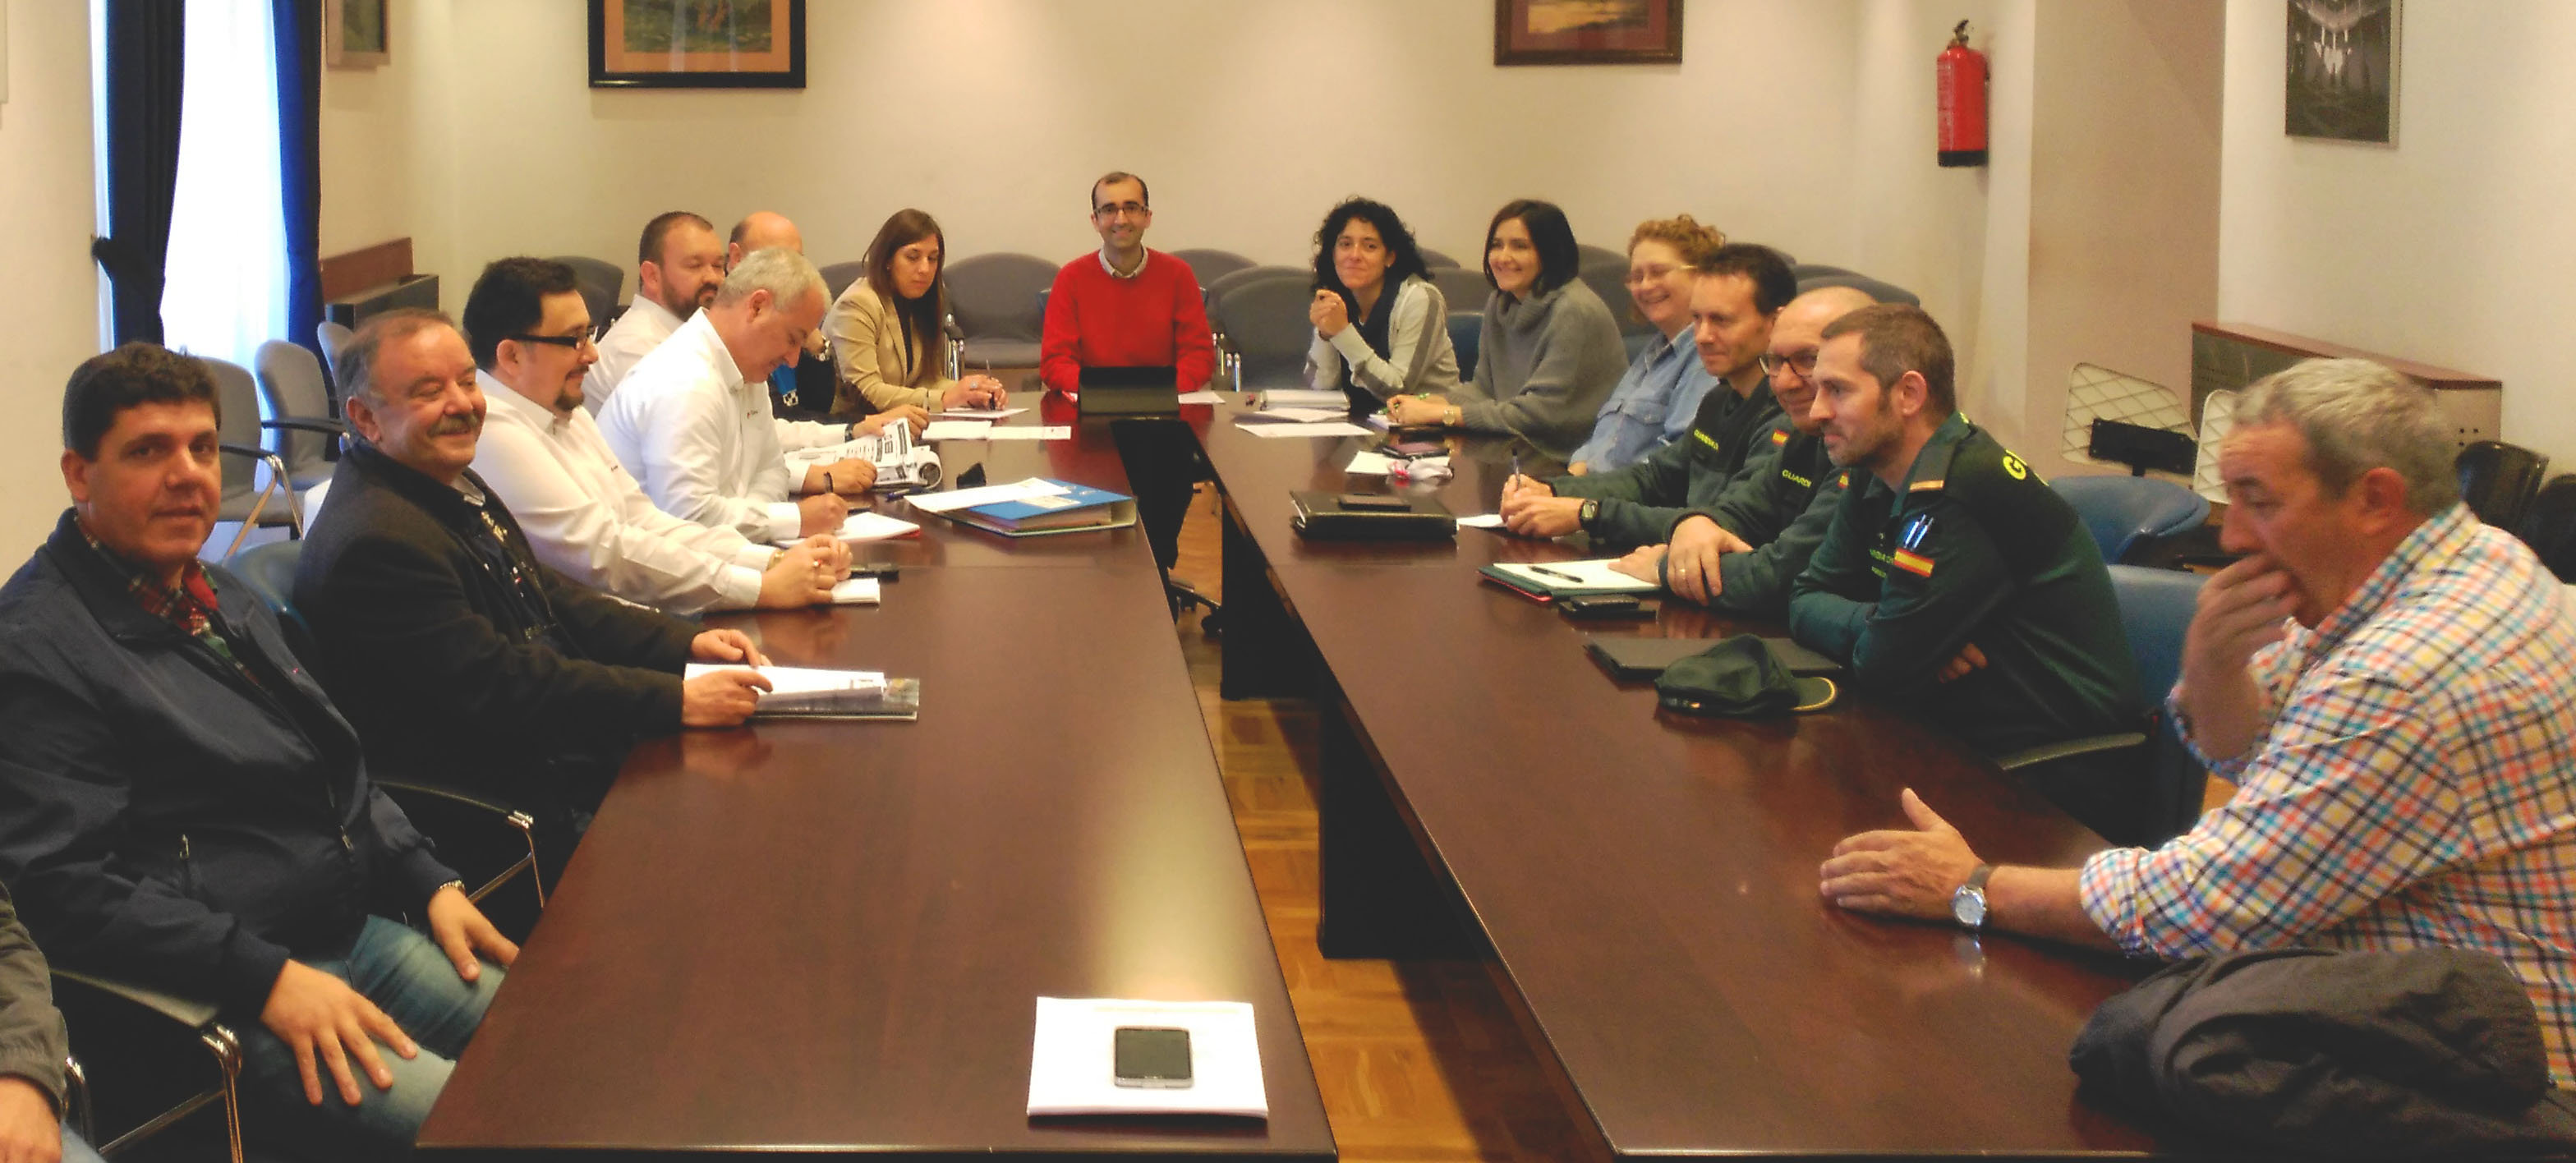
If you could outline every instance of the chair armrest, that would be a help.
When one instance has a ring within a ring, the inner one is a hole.
[[[485,812],[503,820],[524,815],[519,809],[449,788],[400,780],[378,777],[373,781],[377,787],[392,795],[397,801],[413,795],[433,798]]]
[[[2133,749],[2144,745],[2149,739],[2144,732],[2126,732],[2047,744],[2007,754],[1997,758],[1998,765],[2007,772],[2039,764],[2077,756]]]
[[[263,428],[272,429],[290,429],[330,435],[344,435],[348,429],[344,421],[315,417],[279,417],[260,421]]]
[[[220,1007],[214,1002],[180,996],[106,977],[56,966],[50,971],[57,982],[70,982],[143,1008],[191,1029],[201,1029],[213,1023],[219,1015]]]

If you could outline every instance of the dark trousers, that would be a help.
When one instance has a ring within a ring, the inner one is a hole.
[[[1115,420],[1111,431],[1128,476],[1139,517],[1159,568],[1168,574],[1177,558],[1177,539],[1193,494],[1193,486],[1205,473],[1196,438],[1186,425],[1172,419]]]

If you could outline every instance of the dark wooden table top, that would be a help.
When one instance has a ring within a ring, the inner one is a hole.
[[[1461,529],[1456,544],[1380,547],[1300,542],[1288,529],[1288,490],[1382,491],[1383,483],[1338,472],[1363,440],[1280,441],[1247,437],[1219,418],[1205,438],[1228,497],[1314,641],[1409,820],[1455,880],[1490,939],[1526,1022],[1618,1154],[1942,1154],[2153,1150],[2154,1139],[2077,1099],[2065,1051],[2091,1008],[2142,972],[2136,964],[2006,936],[1972,939],[1945,927],[1857,918],[1821,901],[1816,866],[1843,835],[1904,825],[1897,792],[1912,786],[1990,859],[2071,865],[2104,842],[1940,733],[1854,697],[1825,714],[1772,721],[1696,720],[1659,713],[1650,683],[1615,684],[1581,649],[1585,633],[1700,637],[1781,628],[1731,624],[1676,601],[1656,623],[1577,623],[1475,578],[1482,563],[1583,556],[1568,546]],[[1482,442],[1452,457],[1459,475],[1440,492],[1455,513],[1491,512],[1509,457]]]
[[[420,1138],[426,1153],[513,1159],[584,1148],[707,1158],[777,1149],[930,1157],[1258,1156],[1326,1160],[1336,1152],[1152,563],[1133,531],[1010,541],[927,517],[922,541],[892,548],[931,565],[886,586],[883,606],[729,616],[782,664],[869,668],[924,680],[918,723],[776,722],[649,741],[633,754]],[[1025,1117],[1036,997],[1248,1000],[1256,1010],[1270,1120],[1124,1121]],[[995,445],[995,480],[1015,480],[1048,461],[1053,474],[1119,488],[1125,477],[1085,446]],[[955,568],[1019,563],[1031,551],[1070,568]]]

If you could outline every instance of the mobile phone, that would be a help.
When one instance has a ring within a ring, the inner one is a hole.
[[[1382,454],[1392,457],[1409,459],[1440,454],[1447,451],[1446,444],[1436,440],[1406,440],[1390,439],[1379,448]]]
[[[1182,1028],[1121,1026],[1114,1030],[1114,1081],[1117,1086],[1170,1089],[1187,1088],[1193,1085],[1192,1060],[1189,1030]]]
[[[1377,512],[1409,512],[1413,506],[1406,498],[1388,495],[1352,494],[1341,494],[1336,499],[1337,507],[1344,511]]]
[[[1632,596],[1620,595],[1568,596],[1559,602],[1560,611],[1569,618],[1613,618],[1650,616],[1655,611]]]
[[[856,578],[871,578],[883,581],[894,581],[899,579],[900,573],[899,566],[889,563],[870,562],[852,564],[849,576]]]

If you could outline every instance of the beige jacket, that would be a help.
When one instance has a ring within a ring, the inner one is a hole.
[[[831,306],[823,323],[831,342],[837,382],[831,410],[834,415],[871,414],[908,404],[939,412],[941,396],[955,382],[944,375],[944,344],[935,334],[929,344],[908,352],[901,321],[864,278],[854,281]]]

